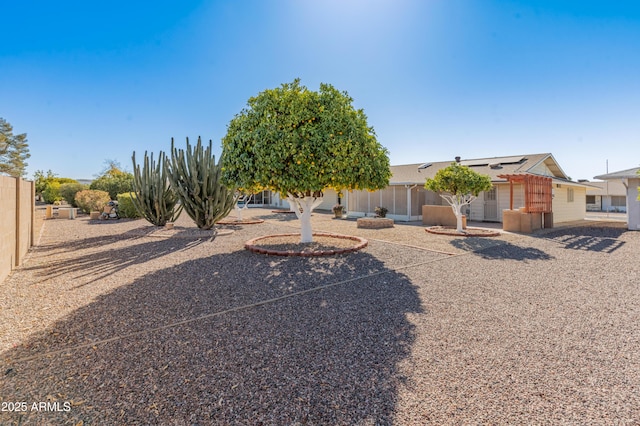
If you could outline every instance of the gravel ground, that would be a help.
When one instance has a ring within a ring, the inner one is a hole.
[[[222,227],[216,239],[192,226],[185,214],[171,231],[158,230],[141,221],[46,220],[39,245],[33,249],[26,263],[3,282],[0,303],[0,424],[129,424],[197,425],[220,424],[405,424],[640,424],[640,267],[640,232],[626,231],[622,224],[602,224],[556,229],[529,236],[506,233],[492,238],[458,238],[425,233],[422,226],[398,224],[392,229],[357,229],[355,221],[330,219],[330,215],[314,214],[314,230],[368,237],[370,245],[359,252],[322,258],[277,257],[254,254],[243,249],[244,242],[257,236],[296,231],[295,217],[256,209],[248,215],[265,219],[263,224]]]

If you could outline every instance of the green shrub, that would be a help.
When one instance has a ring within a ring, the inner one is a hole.
[[[92,211],[97,211],[102,212],[105,206],[111,199],[109,195],[106,191],[96,190],[82,190],[77,193],[75,197],[75,201],[78,206],[83,212],[88,213]]]
[[[48,183],[42,193],[42,196],[45,203],[49,204],[53,204],[57,201],[59,201],[63,199],[60,193],[61,184],[57,181],[53,181]]]
[[[128,192],[126,193],[118,194],[117,197],[118,205],[118,209],[120,217],[127,218],[141,218],[142,216],[138,211],[134,204],[133,198],[136,197],[136,194],[132,192]]]
[[[88,189],[88,186],[75,182],[77,183],[64,183],[60,185],[59,191],[60,195],[66,202],[70,204],[74,207],[78,207],[78,206],[75,200],[75,197],[77,193],[83,190]]]
[[[90,184],[90,189],[95,190],[100,190],[108,192],[112,200],[117,199],[117,195],[123,193],[133,191],[133,174],[119,171],[115,172],[111,172],[96,179]]]

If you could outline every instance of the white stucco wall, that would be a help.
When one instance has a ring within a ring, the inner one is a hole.
[[[628,227],[628,229],[633,230],[640,230],[640,201],[638,201],[638,197],[639,193],[638,188],[640,185],[640,178],[636,179],[628,179],[627,198]]]
[[[582,187],[562,184],[560,186],[553,184],[553,194],[552,207],[554,223],[566,222],[580,220],[584,219],[586,212],[586,188]],[[573,191],[573,201],[569,201],[568,194],[571,188]]]
[[[331,210],[333,206],[337,204],[337,192],[333,189],[325,189],[323,192],[323,200],[320,205],[315,208],[318,210]],[[343,204],[344,206],[344,201]]]
[[[502,184],[501,183],[495,184],[496,190],[498,221],[502,222],[502,214],[503,210],[508,210],[510,206],[510,183]],[[484,214],[485,199],[483,191],[472,204],[471,203],[469,220],[476,221],[482,221],[485,219]],[[524,192],[523,185],[519,184],[515,184],[513,193],[514,199],[513,206],[515,211],[516,210],[524,206]]]

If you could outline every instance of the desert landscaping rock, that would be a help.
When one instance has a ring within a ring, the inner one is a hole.
[[[179,233],[160,238],[145,235],[145,221],[115,221],[107,226],[95,226],[87,219],[46,221],[39,245],[33,248],[26,263],[4,281],[0,307],[0,400],[68,404],[69,410],[0,412],[0,424],[275,424],[384,424],[407,425],[512,424],[637,424],[640,420],[640,271],[637,266],[640,234],[612,224],[558,228],[529,236],[505,233],[492,238],[461,238],[425,233],[422,226],[396,223],[395,229],[359,230],[353,220],[334,221],[329,214],[314,214],[314,232],[332,232],[369,239],[369,246],[351,254],[321,257],[259,256],[243,248],[251,238],[296,232],[296,222],[282,222],[263,209],[250,209],[247,217],[265,217],[261,226],[238,227],[222,238],[180,238]],[[173,229],[194,230],[187,218],[180,218]]]

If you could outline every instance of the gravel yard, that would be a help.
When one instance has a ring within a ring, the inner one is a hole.
[[[430,234],[417,224],[398,224],[388,229],[359,229],[353,220],[333,220],[329,214],[313,214],[314,232],[331,232],[368,238],[370,244],[359,252],[326,257],[281,257],[256,254],[243,249],[245,241],[259,236],[295,232],[298,225],[294,216],[254,208],[244,215],[266,219],[262,224],[221,226],[217,238],[197,229],[184,214],[170,231],[158,230],[143,221],[48,220],[37,245],[24,265],[1,283],[0,314],[0,424],[198,425],[221,424],[439,425],[480,424],[640,424],[640,232],[627,231],[621,223],[592,222],[582,226],[554,229],[531,236],[504,233],[492,238],[456,237]]]

